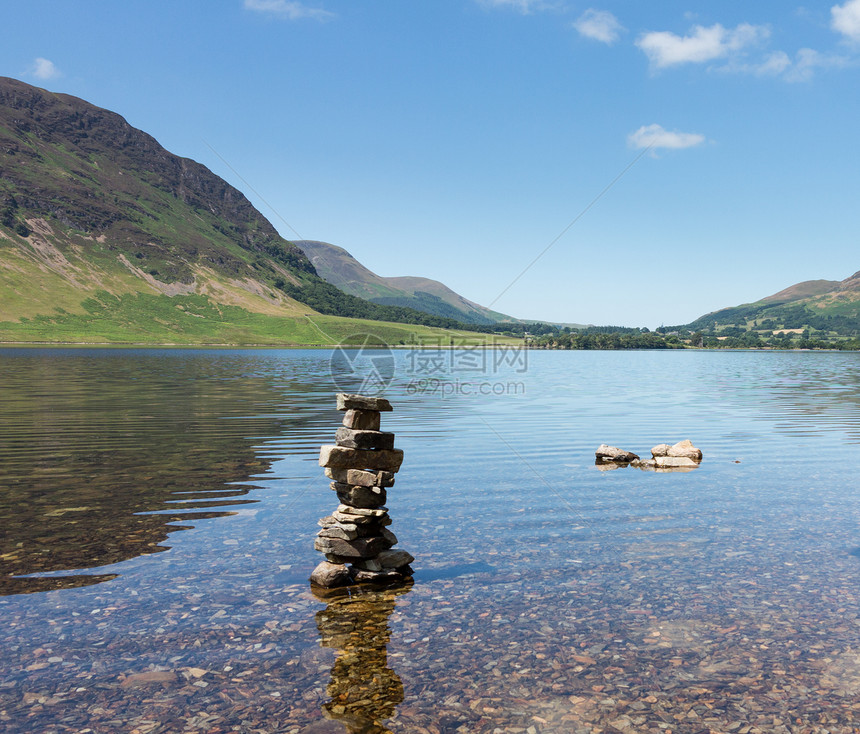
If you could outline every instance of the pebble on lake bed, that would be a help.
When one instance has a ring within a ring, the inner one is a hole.
[[[393,447],[394,434],[380,431],[380,412],[393,410],[391,404],[384,399],[342,393],[337,395],[337,409],[345,412],[343,427],[337,430],[335,445],[321,446],[319,464],[323,467],[340,504],[332,514],[320,520],[321,529],[314,544],[315,549],[325,554],[326,560],[316,567],[310,577],[311,583],[319,587],[330,588],[363,582],[385,584],[402,581],[412,577],[410,563],[415,559],[405,550],[392,550],[398,538],[386,527],[392,523],[386,506],[387,491],[394,483],[394,475],[400,468],[404,452]]]

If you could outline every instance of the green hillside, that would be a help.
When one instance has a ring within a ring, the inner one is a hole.
[[[280,236],[244,195],[197,162],[174,155],[118,115],[71,96],[51,93],[12,79],[0,78],[0,341],[318,344],[338,343],[357,331],[370,332],[396,343],[420,337],[483,341],[483,335],[463,336],[458,321],[405,308],[374,304],[344,293],[320,278],[302,250]]]
[[[469,324],[484,325],[517,320],[479,305],[465,298],[438,281],[426,278],[409,276],[395,277],[382,277],[368,269],[343,248],[325,242],[302,240],[293,243],[303,250],[314,266],[320,277],[345,292],[378,304],[416,309],[423,312]]]

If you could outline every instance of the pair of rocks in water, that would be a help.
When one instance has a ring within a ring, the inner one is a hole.
[[[660,444],[651,449],[652,458],[643,460],[637,454],[604,444],[600,445],[595,453],[597,468],[608,469],[619,468],[623,466],[633,466],[641,469],[661,471],[687,471],[697,468],[702,460],[702,451],[693,445],[690,440],[684,440],[672,445]]]
[[[392,405],[385,399],[341,393],[337,395],[337,409],[345,412],[342,427],[337,430],[335,445],[322,445],[319,460],[340,503],[334,513],[319,520],[320,528],[314,545],[315,549],[325,554],[326,560],[317,566],[311,576],[311,583],[328,588],[363,582],[376,583],[396,582],[412,576],[410,564],[414,559],[407,551],[392,548],[398,540],[389,528],[391,521],[386,504],[388,489],[394,485],[394,476],[403,462],[403,451],[394,448],[394,433],[380,431],[381,412],[392,411]]]

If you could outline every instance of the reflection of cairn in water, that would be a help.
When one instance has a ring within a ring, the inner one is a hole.
[[[318,586],[329,588],[358,582],[393,583],[412,576],[409,564],[415,559],[405,550],[392,550],[398,539],[387,527],[391,523],[386,506],[387,489],[394,484],[394,473],[398,471],[403,459],[403,451],[394,448],[394,434],[380,431],[380,411],[391,411],[392,407],[386,399],[355,395],[337,394],[337,409],[345,412],[342,426],[336,433],[336,445],[322,446],[319,462],[332,482],[330,486],[337,494],[340,504],[335,512],[319,521],[321,527],[314,547],[326,555],[326,561],[319,564],[311,576],[311,581]]]
[[[409,592],[412,582],[410,578],[397,587],[384,589],[365,587],[359,589],[331,591],[315,590],[316,595],[327,602],[327,607],[316,614],[321,646],[334,649],[337,657],[332,669],[327,692],[331,700],[322,706],[325,718],[341,722],[350,734],[384,734],[388,732],[381,722],[391,717],[404,696],[403,686],[399,677],[387,664],[387,647],[390,637],[388,620],[395,608],[396,597]]]

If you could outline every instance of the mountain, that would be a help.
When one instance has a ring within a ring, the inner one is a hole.
[[[759,330],[765,332],[787,329],[792,330],[816,330],[836,336],[857,336],[860,332],[860,271],[842,281],[812,280],[801,282],[755,302],[723,309],[705,315],[682,328],[705,333],[725,333],[727,329],[734,331]]]
[[[410,307],[430,314],[454,319],[469,324],[491,324],[503,321],[517,320],[479,305],[465,298],[438,281],[420,277],[386,277],[380,276],[368,269],[343,248],[323,242],[303,240],[293,242],[307,255],[320,277],[345,292],[378,304]]]
[[[838,289],[841,284],[841,281],[819,280],[810,280],[793,285],[761,300],[762,302],[771,303],[783,303],[800,300],[811,297],[830,293]]]
[[[280,236],[268,220],[240,192],[197,162],[171,154],[149,135],[131,126],[119,115],[72,96],[54,93],[0,76],[0,341],[24,340],[265,343],[334,343],[369,326],[335,317],[452,327],[459,326],[452,320],[404,308],[370,303],[342,292],[320,278],[302,250]],[[374,333],[396,342],[408,339],[415,329],[377,326]]]

